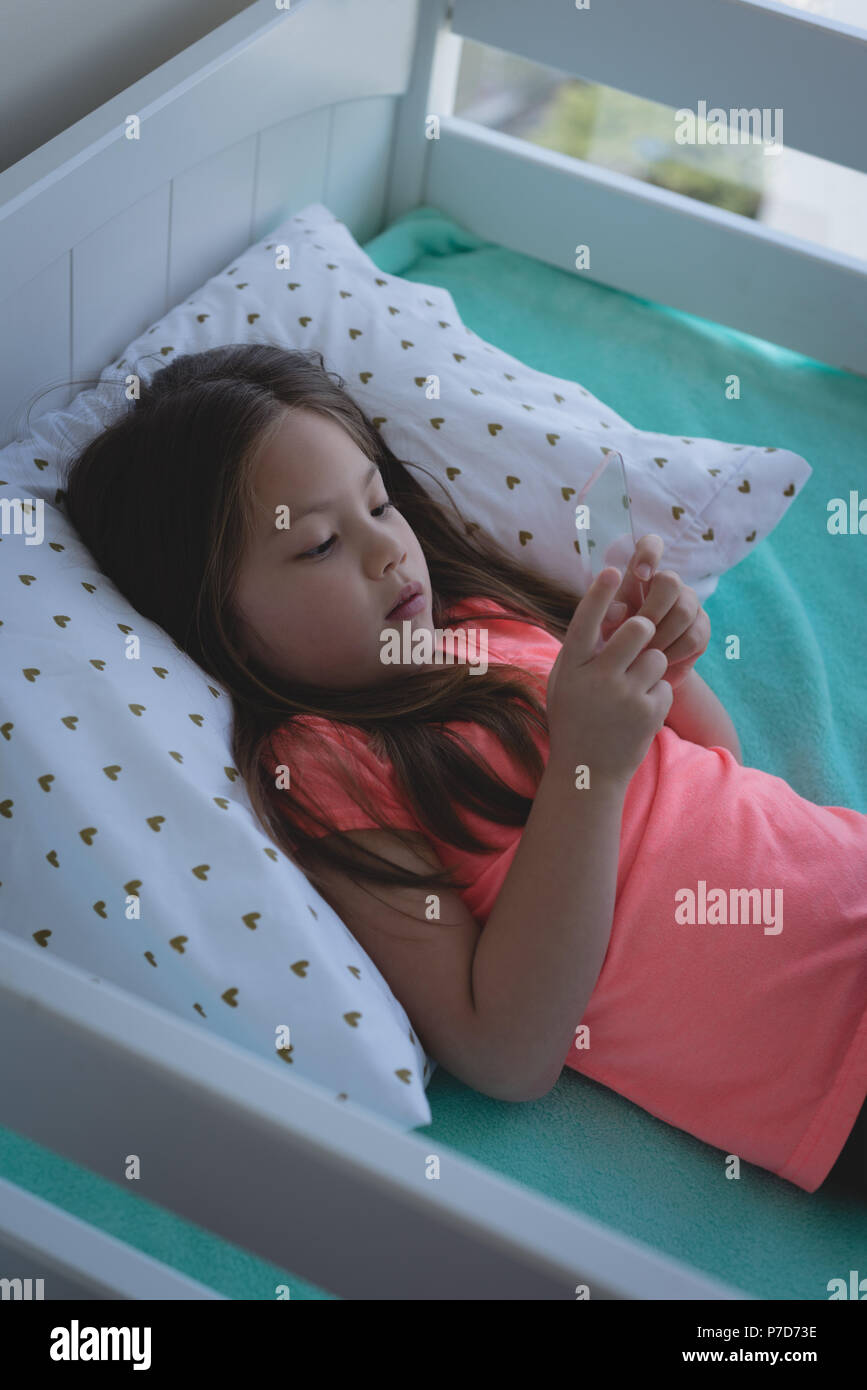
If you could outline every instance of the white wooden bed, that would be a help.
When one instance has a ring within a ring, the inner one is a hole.
[[[686,198],[526,144],[450,115],[460,34],[677,107],[728,106],[733,87],[745,107],[784,107],[786,142],[867,172],[863,103],[867,82],[867,35],[765,0],[594,0],[589,11],[539,0],[294,0],[288,11],[261,0],[0,175],[1,444],[27,433],[23,406],[53,383],[93,379],[124,344],[295,209],[322,200],[362,243],[411,207],[428,202],[492,241],[572,271],[576,243],[593,244],[593,278],[859,372],[867,372],[867,264],[803,243]],[[253,1056],[0,932],[0,1123],[111,1179],[132,1117],[161,1136],[161,1161],[140,1183],[141,1195],[343,1298],[574,1298],[576,1285],[588,1283],[597,1299],[749,1298],[449,1152],[449,1184],[417,1181],[431,1140],[401,1133],[360,1108],[335,1104],[314,1086],[278,1075]],[[47,1275],[46,1297],[199,1299],[222,1296],[0,1180],[0,1270]],[[43,395],[33,413],[67,404],[79,386]],[[131,112],[147,123],[148,138],[134,144],[123,137]],[[440,115],[439,139],[425,139],[425,116]]]

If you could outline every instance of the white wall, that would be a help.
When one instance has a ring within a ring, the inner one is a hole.
[[[245,8],[245,0],[99,0],[0,0],[0,41],[2,45],[0,96],[0,170],[8,167]]]

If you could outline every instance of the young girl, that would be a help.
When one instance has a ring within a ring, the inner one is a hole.
[[[849,1184],[865,1185],[867,1086],[867,815],[805,801],[780,778],[742,766],[737,734],[719,702],[692,668],[709,641],[709,624],[693,591],[660,565],[662,541],[643,537],[626,578],[606,569],[581,597],[523,568],[462,516],[443,487],[444,502],[413,479],[320,356],[267,345],[234,345],[179,358],[155,374],[137,402],[74,459],[65,488],[69,516],[97,562],[141,613],[157,622],[234,698],[234,757],[266,832],[302,867],[370,955],[403,1005],[427,1053],[472,1087],[513,1102],[545,1095],[566,1064],[721,1150],[721,1175],[735,1155],[812,1192],[823,1183],[850,1135],[838,1169]],[[447,638],[463,628],[487,637],[487,669],[450,659]],[[385,638],[404,633],[409,660],[384,661]],[[642,598],[640,565],[656,570]]]

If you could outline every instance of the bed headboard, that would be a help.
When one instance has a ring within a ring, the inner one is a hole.
[[[279,10],[273,0],[259,0],[0,175],[0,318],[3,340],[0,379],[0,446],[27,434],[26,418],[67,405],[84,386],[57,389],[57,383],[93,379],[123,346],[273,226],[310,201],[323,201],[363,242],[383,226],[396,115],[412,71],[418,0],[297,0]]]

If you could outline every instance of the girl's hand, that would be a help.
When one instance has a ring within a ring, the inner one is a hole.
[[[603,635],[606,641],[629,616],[649,617],[657,626],[656,636],[648,645],[663,651],[669,663],[664,679],[675,689],[680,685],[707,647],[711,631],[710,620],[701,606],[694,590],[684,584],[674,571],[657,571],[665,544],[659,536],[650,533],[640,539],[603,626]],[[645,580],[636,572],[642,564],[649,566],[651,576]]]
[[[567,769],[586,762],[591,767],[594,784],[599,780],[626,785],[647,753],[654,736],[662,727],[675,697],[665,677],[665,655],[648,650],[655,631],[653,622],[633,617],[620,624],[619,629],[599,650],[601,625],[621,578],[617,567],[606,567],[594,580],[575,609],[547,682],[547,711],[550,741],[549,766]]]

